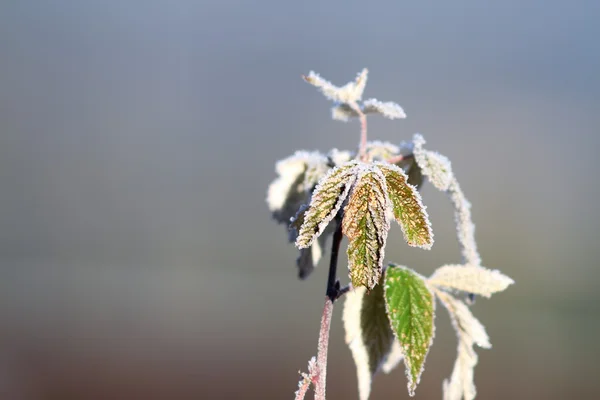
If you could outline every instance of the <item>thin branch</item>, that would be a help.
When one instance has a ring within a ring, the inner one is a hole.
[[[366,153],[367,145],[367,120],[366,116],[360,107],[357,102],[350,102],[348,104],[352,110],[358,114],[360,120],[361,126],[361,137],[359,150],[359,154],[360,160],[364,162],[368,161],[367,158],[367,151]]]
[[[386,162],[390,163],[391,164],[396,164],[401,162],[402,161],[412,158],[414,158],[414,155],[412,154],[404,155],[401,154],[394,156],[387,159]]]
[[[315,400],[326,400],[326,385],[327,363],[327,358],[329,338],[332,314],[333,314],[333,301],[328,297],[326,297],[325,304],[322,316],[318,343],[317,364],[317,375],[315,385]]]
[[[315,386],[315,400],[326,400],[326,394],[327,355],[332,314],[333,314],[333,305],[336,300],[351,289],[350,285],[340,289],[340,283],[337,279],[337,264],[340,246],[343,236],[340,213],[335,217],[336,228],[333,237],[327,285],[326,294],[326,298],[321,321],[318,344],[318,350],[316,364],[315,368],[309,368],[309,374],[305,376],[303,373],[304,380],[300,382],[298,392],[297,390],[295,400],[303,400],[311,381]]]

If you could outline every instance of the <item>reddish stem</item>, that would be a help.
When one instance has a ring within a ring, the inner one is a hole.
[[[318,343],[317,366],[317,373],[315,385],[315,400],[326,400],[326,384],[327,364],[327,360],[329,337],[333,307],[333,301],[328,297],[326,297],[325,304],[322,316]]]

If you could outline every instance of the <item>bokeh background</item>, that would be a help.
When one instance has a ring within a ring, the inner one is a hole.
[[[490,300],[479,299],[473,309],[487,327],[495,348],[481,351],[475,378],[481,399],[590,399],[600,397],[598,371],[600,323],[599,172],[596,153],[600,144],[600,5],[595,0],[583,1],[349,1],[31,1],[4,0],[0,8],[0,399],[290,399],[308,359],[315,353],[326,275],[323,264],[307,281],[296,280],[294,247],[286,242],[286,231],[271,219],[264,200],[276,161],[300,149],[355,149],[359,124],[330,121],[328,101],[299,78],[313,68],[338,85],[350,80],[365,66],[371,70],[365,96],[397,101],[409,115],[404,122],[370,117],[370,138],[400,142],[421,131],[431,148],[448,156],[472,205],[484,265],[503,270],[518,283]],[[427,274],[444,263],[459,261],[451,208],[443,195],[426,185],[421,193],[429,207],[437,241],[431,252],[406,247],[397,228],[393,228],[385,256]],[[444,311],[440,308],[435,341],[416,398],[440,399],[442,379],[450,374],[455,353],[455,339]],[[334,316],[328,377],[329,399],[357,398],[354,364],[344,342],[339,305]],[[404,373],[400,370],[375,378],[372,399],[408,398]]]

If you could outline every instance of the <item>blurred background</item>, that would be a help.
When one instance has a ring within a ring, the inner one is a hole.
[[[484,265],[498,268],[516,280],[516,285],[489,300],[480,298],[472,309],[488,329],[494,348],[481,351],[475,378],[480,399],[599,398],[600,274],[598,236],[600,232],[598,147],[600,122],[600,7],[596,1],[429,2],[425,1],[256,1],[4,1],[0,6],[0,399],[292,399],[300,371],[315,353],[327,271],[324,263],[305,281],[296,280],[295,248],[287,242],[286,229],[272,221],[264,201],[268,184],[275,178],[274,162],[300,149],[356,149],[359,124],[331,121],[328,101],[299,77],[313,69],[338,85],[350,81],[364,66],[371,70],[365,96],[397,101],[409,115],[403,122],[370,117],[370,138],[399,142],[421,131],[430,148],[448,156],[472,206]],[[391,231],[386,257],[428,274],[441,264],[459,262],[451,205],[428,184],[421,191],[433,222],[437,245],[429,252],[406,247],[397,226]],[[439,308],[436,336],[416,398],[441,399],[442,380],[451,373],[457,343],[444,310]],[[358,398],[353,360],[344,343],[340,305],[335,309],[328,376],[329,399]],[[372,399],[408,398],[403,370],[375,377]]]

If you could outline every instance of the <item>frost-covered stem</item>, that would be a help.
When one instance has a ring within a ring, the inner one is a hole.
[[[319,335],[317,356],[315,369],[311,367],[312,362],[309,362],[309,375],[305,376],[303,381],[300,382],[298,392],[297,390],[295,400],[303,400],[309,387],[311,382],[315,385],[315,400],[326,400],[326,386],[327,358],[330,328],[334,301],[353,288],[351,285],[340,288],[340,284],[337,278],[337,263],[340,245],[343,237],[341,222],[341,214],[338,214],[335,219],[336,228],[333,237],[328,277],[326,293],[325,303],[322,315]]]
[[[318,345],[317,362],[317,369],[318,373],[315,385],[315,400],[325,400],[326,390],[326,375],[329,335],[334,301],[340,296],[340,285],[337,279],[337,263],[340,245],[343,237],[341,222],[341,215],[339,214],[335,219],[336,227],[333,238],[326,293],[326,299],[321,321]]]
[[[351,109],[358,114],[361,126],[361,137],[359,151],[359,156],[361,161],[367,162],[367,155],[366,151],[367,147],[367,120],[366,116],[361,109],[357,102],[351,102],[347,104],[351,107]]]
[[[317,364],[317,375],[315,385],[315,400],[326,400],[326,384],[327,362],[327,358],[329,338],[330,329],[333,310],[333,300],[326,296],[325,304],[322,316],[318,343]]]
[[[409,159],[414,157],[414,155],[412,154],[405,155],[399,154],[400,155],[393,156],[386,160],[389,164],[396,164],[404,160]]]

